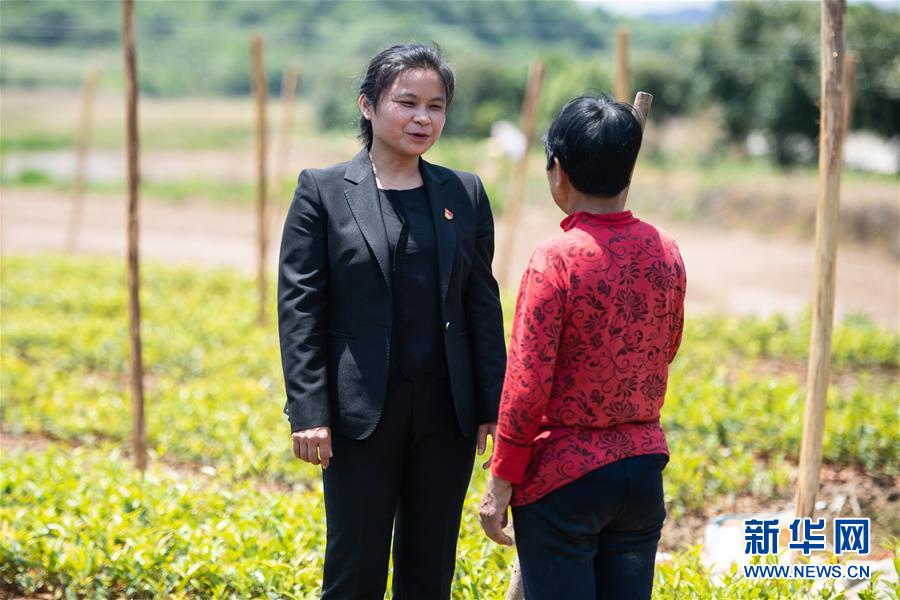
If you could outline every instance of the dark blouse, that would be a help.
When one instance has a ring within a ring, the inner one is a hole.
[[[442,334],[437,259],[437,241],[425,186],[406,190],[379,190],[382,213],[392,256],[394,313],[390,360],[392,373],[401,373],[405,379],[416,382],[431,382],[448,377],[447,363]]]

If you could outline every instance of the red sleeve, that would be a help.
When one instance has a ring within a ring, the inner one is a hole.
[[[684,320],[684,304],[686,292],[686,276],[683,261],[677,246],[673,239],[672,246],[675,256],[674,264],[676,273],[676,285],[674,289],[674,310],[671,318],[668,361],[670,363],[673,361],[679,349],[682,340]]]
[[[492,463],[492,474],[515,484],[522,482],[530,457],[532,444],[549,400],[554,377],[557,351],[562,330],[565,298],[562,260],[549,260],[539,248],[522,278],[512,329],[507,367],[500,404],[498,426]]]

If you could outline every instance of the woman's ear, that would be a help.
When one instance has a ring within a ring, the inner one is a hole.
[[[561,166],[559,162],[558,158],[554,157],[550,168],[547,172],[548,182],[551,195],[556,203],[566,214],[571,214],[568,206],[569,198],[570,181],[567,174]]]
[[[359,109],[363,116],[366,120],[371,120],[371,110],[364,94],[360,94],[358,98],[358,103]]]
[[[548,177],[552,188],[557,191],[562,192],[567,192],[569,185],[569,180],[568,176],[562,167],[557,157],[553,157],[551,169],[548,172]]]

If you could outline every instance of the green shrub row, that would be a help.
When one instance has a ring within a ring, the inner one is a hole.
[[[320,489],[286,489],[209,474],[180,472],[154,465],[141,477],[115,446],[71,449],[53,446],[41,452],[11,451],[2,456],[3,483],[0,487],[0,585],[28,596],[40,591],[61,598],[317,598],[325,543],[324,510]],[[744,579],[735,569],[723,577],[713,576],[702,563],[698,547],[658,563],[654,597],[662,599],[702,598],[707,599],[844,598],[831,584],[819,589],[810,581]],[[467,498],[459,541],[453,597],[457,599],[502,599],[509,582],[514,551],[491,543],[480,530],[477,517],[478,494],[473,489]],[[875,580],[858,597],[862,598],[891,597],[875,593]],[[899,588],[893,583],[894,598]]]
[[[288,426],[281,412],[284,398],[274,314],[265,328],[256,326],[254,282],[230,271],[166,268],[150,265],[143,269],[143,329],[147,424],[151,450],[166,461],[206,464],[235,477],[264,477],[293,484],[313,479],[317,474],[291,457]],[[667,470],[668,497],[673,514],[700,510],[735,495],[748,494],[763,498],[787,496],[801,436],[804,398],[802,376],[790,371],[776,376],[765,370],[772,359],[802,369],[802,340],[808,339],[804,323],[795,324],[779,318],[765,320],[706,317],[689,320],[681,351],[673,366],[663,419],[674,458]],[[0,424],[12,433],[35,432],[79,443],[105,440],[128,443],[131,425],[124,268],[120,261],[41,258],[6,258],[3,263]],[[825,444],[825,460],[897,475],[900,452],[900,385],[896,380],[898,337],[857,319],[837,327],[834,347],[840,365],[856,370],[830,389]],[[509,320],[513,309],[507,301],[504,314]]]

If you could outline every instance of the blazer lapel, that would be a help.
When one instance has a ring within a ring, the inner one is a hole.
[[[367,150],[364,148],[352,159],[345,172],[344,179],[354,184],[346,189],[344,194],[358,226],[365,240],[375,257],[388,289],[392,289],[390,250],[378,196],[378,191]]]
[[[453,221],[446,217],[445,210],[452,210],[448,203],[450,199],[445,188],[447,177],[425,160],[420,159],[420,168],[430,204],[437,241],[437,249],[441,296],[441,306],[443,307],[446,299],[456,251],[456,234]]]

